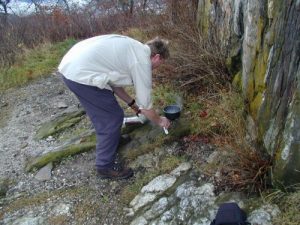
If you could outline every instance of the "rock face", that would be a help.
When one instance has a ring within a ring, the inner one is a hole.
[[[208,183],[189,175],[189,171],[193,170],[191,163],[184,163],[180,165],[169,174],[164,174],[155,178],[142,188],[140,192],[130,203],[130,208],[123,209],[128,212],[127,216],[131,217],[131,221],[130,225],[173,225],[177,224],[196,225],[210,225],[215,217],[220,204],[226,202],[236,202],[240,207],[244,206],[243,196],[236,193],[221,193],[216,196],[214,190],[214,184]],[[251,224],[262,224],[267,225],[272,224],[272,220],[281,212],[276,205],[263,205],[259,208],[257,208],[253,211],[248,213]]]
[[[300,147],[299,143],[300,137],[300,68],[299,64],[300,58],[300,0],[270,0],[266,1],[254,0],[199,0],[198,25],[207,36],[217,34],[227,55],[227,64],[229,69],[234,76],[234,82],[242,91],[247,104],[250,120],[255,122],[256,140],[275,159],[273,171],[273,183],[288,185],[300,182],[299,172],[300,168]]]

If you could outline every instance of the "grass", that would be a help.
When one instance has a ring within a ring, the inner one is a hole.
[[[0,91],[2,91],[14,87],[20,86],[34,79],[43,75],[46,75],[54,71],[58,65],[62,57],[69,48],[77,42],[73,39],[69,39],[65,41],[53,44],[47,43],[41,45],[33,49],[28,50],[24,50],[23,55],[19,56],[19,58],[15,64],[9,68],[0,68]]]
[[[2,205],[0,204],[1,209],[0,214],[0,220],[4,219],[5,214],[12,214],[17,211],[30,208],[33,209],[40,207],[47,206],[48,203],[54,202],[54,204],[57,200],[64,199],[66,204],[71,204],[72,211],[70,211],[70,214],[58,215],[54,215],[52,214],[48,217],[47,215],[47,222],[51,225],[66,224],[70,224],[70,220],[74,221],[78,224],[87,224],[90,219],[93,218],[100,222],[96,224],[103,224],[104,215],[108,214],[111,209],[110,202],[110,193],[103,190],[94,189],[89,186],[79,186],[77,187],[67,188],[41,192],[33,195],[29,195],[19,196],[18,198],[11,201]]]
[[[166,106],[176,104],[182,106],[182,95],[183,95],[181,91],[177,89],[171,84],[165,84],[163,85],[159,84],[155,84],[154,87],[153,96],[153,100],[155,108],[162,109]]]
[[[0,213],[0,219],[3,219],[5,213],[8,213],[19,210],[23,208],[36,207],[41,205],[45,202],[47,202],[47,199],[51,198],[55,199],[56,198],[62,198],[66,196],[70,197],[70,198],[78,196],[78,195],[87,193],[91,192],[91,189],[87,187],[79,187],[77,188],[73,188],[57,190],[51,192],[47,191],[39,193],[33,196],[25,195],[13,200],[7,204],[3,205],[0,205],[3,207],[1,212]]]
[[[292,187],[293,192],[289,192],[285,190],[268,190],[268,192],[263,193],[262,196],[265,202],[273,204],[277,204],[281,212],[273,221],[273,225],[298,225],[300,220],[300,216],[299,212],[300,206],[300,184],[297,184]]]
[[[226,136],[236,136],[241,131],[245,131],[245,126],[244,122],[243,117],[244,108],[243,101],[239,93],[232,91],[221,90],[216,95],[204,97],[203,95],[198,96],[192,95],[186,97],[188,100],[185,105],[185,109],[189,116],[193,122],[191,129],[193,134],[204,134],[215,137]],[[244,135],[244,132],[237,136],[239,138]]]
[[[299,212],[300,206],[300,191],[293,193],[291,193],[288,195],[278,204],[281,210],[281,214],[276,218],[274,219],[273,224],[276,225],[283,225],[281,224],[290,225],[298,225],[300,220],[300,216]]]
[[[191,141],[190,147],[193,141],[198,141],[212,144],[219,147],[219,159],[213,164],[201,165],[201,159],[195,161],[200,167],[204,167],[206,173],[213,176],[217,171],[221,174],[220,182],[216,181],[215,185],[219,191],[226,189],[249,192],[253,193],[267,188],[268,184],[267,174],[271,166],[271,161],[259,151],[254,149],[250,142],[245,139],[247,133],[246,128],[246,124],[244,116],[244,107],[243,100],[239,93],[233,90],[229,90],[221,89],[218,93],[202,95],[198,96],[194,95],[188,95],[185,105],[185,116],[191,120],[191,132],[193,133],[184,139]]]

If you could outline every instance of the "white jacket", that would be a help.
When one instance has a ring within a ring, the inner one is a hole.
[[[74,45],[63,58],[57,70],[68,79],[82,84],[99,87],[101,89],[107,89],[111,90],[111,86],[122,87],[134,85],[136,94],[136,101],[140,108],[147,109],[152,108],[152,100],[151,96],[152,88],[152,73],[150,56],[151,52],[149,46],[141,43],[129,37],[118,35],[103,35],[84,40]]]

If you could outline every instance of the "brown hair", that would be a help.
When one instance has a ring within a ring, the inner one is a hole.
[[[168,41],[163,39],[161,39],[158,37],[156,37],[156,38],[145,43],[150,47],[151,51],[151,57],[156,56],[154,55],[159,54],[161,58],[165,59],[169,58],[170,54],[169,53],[168,45]]]

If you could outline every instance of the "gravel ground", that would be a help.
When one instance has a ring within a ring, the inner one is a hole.
[[[37,80],[26,86],[19,88],[11,89],[3,94],[2,95],[0,100],[1,104],[1,117],[2,118],[0,125],[0,149],[1,153],[0,164],[0,176],[3,177],[17,178],[22,175],[25,161],[27,157],[38,155],[44,152],[49,151],[59,144],[52,140],[35,141],[34,136],[39,126],[43,123],[51,119],[64,111],[66,108],[59,108],[59,103],[64,103],[70,107],[78,104],[74,96],[68,91],[67,91],[59,77],[53,74],[47,77]]]
[[[63,161],[54,167],[50,180],[42,181],[35,179],[35,173],[24,173],[24,167],[27,159],[53,149],[61,145],[60,141],[54,138],[38,141],[34,140],[35,134],[40,125],[52,119],[73,107],[78,107],[78,101],[67,89],[58,75],[52,74],[51,75],[34,81],[27,85],[19,88],[11,89],[1,94],[0,101],[1,118],[0,123],[0,176],[2,180],[8,178],[10,182],[6,197],[0,201],[0,224],[22,224],[22,221],[31,222],[27,224],[127,224],[123,211],[123,207],[119,202],[119,194],[123,186],[133,181],[131,180],[118,182],[98,179],[94,167],[94,151],[81,154]]]

